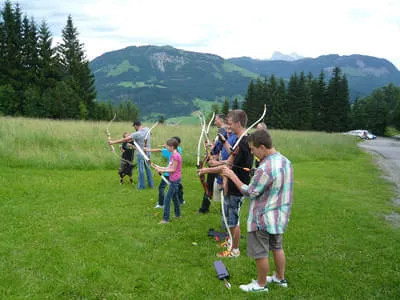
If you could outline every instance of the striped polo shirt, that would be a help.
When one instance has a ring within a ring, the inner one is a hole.
[[[247,231],[251,232],[259,230],[264,230],[271,234],[282,234],[285,230],[289,219],[293,197],[293,169],[290,161],[278,152],[276,152],[263,159],[256,171],[249,185],[242,185],[241,189],[242,193],[250,199],[249,206],[249,213],[247,223]]]

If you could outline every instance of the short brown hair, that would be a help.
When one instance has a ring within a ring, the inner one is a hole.
[[[216,116],[214,117],[221,119],[223,122],[225,119],[225,115],[223,114],[216,114]]]
[[[232,123],[233,121],[235,123],[240,122],[241,126],[245,128],[248,120],[246,112],[242,111],[244,110],[237,109],[229,112],[227,117],[232,119]]]
[[[178,145],[179,145],[177,139],[175,138],[171,138],[167,140],[166,143],[169,146],[171,146],[175,149],[177,149]]]
[[[269,130],[257,130],[255,131],[249,135],[248,140],[248,142],[253,144],[257,148],[263,145],[268,149],[270,149],[273,147],[272,138],[268,131]]]

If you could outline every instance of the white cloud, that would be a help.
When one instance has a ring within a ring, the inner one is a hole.
[[[163,45],[167,44],[182,49],[216,54],[225,58],[243,56],[249,56],[255,58],[269,58],[275,50],[287,53],[295,52],[303,56],[316,57],[320,55],[333,53],[342,55],[361,54],[385,58],[400,68],[400,21],[397,14],[400,9],[400,1],[394,0],[339,0],[332,2],[313,0],[286,0],[281,1],[259,0],[244,2],[240,0],[206,0],[200,1],[168,0],[152,0],[142,1],[116,0],[112,1],[100,0],[62,0],[58,1],[48,0],[23,0],[18,2],[24,12],[40,21],[44,18],[50,26],[55,37],[59,36],[69,14],[71,14],[75,25],[80,33],[80,40],[85,44],[89,60],[106,52],[133,45],[142,45],[146,44]]]

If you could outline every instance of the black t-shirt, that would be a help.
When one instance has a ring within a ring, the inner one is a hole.
[[[124,152],[122,154],[122,159],[132,162],[134,157],[134,151],[131,147],[132,145],[128,143],[124,143],[123,142],[122,147],[124,150]]]
[[[250,172],[243,170],[243,168],[247,168],[251,169],[253,164],[253,156],[250,149],[248,145],[248,137],[244,136],[239,143],[238,148],[239,148],[238,152],[235,156],[232,169],[233,171],[244,184],[249,184],[250,180]],[[239,190],[233,182],[229,178],[228,183],[228,195],[243,196]]]

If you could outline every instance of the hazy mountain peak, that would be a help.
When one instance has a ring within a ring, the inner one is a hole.
[[[285,54],[278,51],[274,51],[270,59],[271,60],[278,60],[289,61],[293,61],[298,60],[304,58],[304,57],[297,54],[293,52],[289,54]]]

